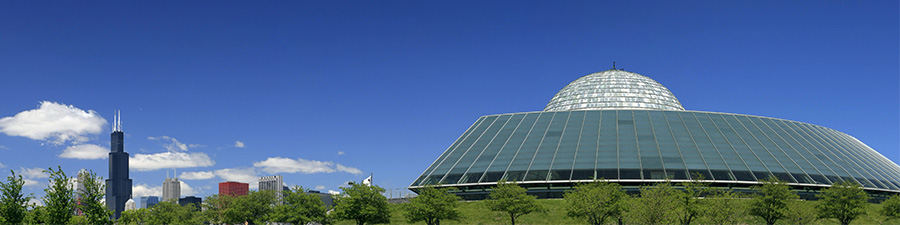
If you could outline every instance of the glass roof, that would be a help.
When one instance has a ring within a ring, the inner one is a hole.
[[[677,98],[664,86],[652,79],[636,73],[616,69],[612,69],[583,76],[567,85],[554,96],[543,111],[601,110],[618,109],[678,110],[685,110]]]

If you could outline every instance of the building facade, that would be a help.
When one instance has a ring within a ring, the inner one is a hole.
[[[140,208],[148,208],[158,203],[159,203],[159,197],[157,196],[146,196],[140,198]]]
[[[458,187],[457,194],[466,199],[484,199],[497,181],[515,181],[539,197],[556,198],[577,183],[601,179],[622,184],[628,190],[636,191],[639,186],[668,181],[681,182],[699,178],[716,186],[748,191],[750,186],[761,184],[759,180],[773,177],[786,181],[805,198],[811,199],[818,190],[838,181],[847,180],[859,183],[874,199],[900,192],[900,166],[850,135],[828,128],[807,123],[761,116],[685,110],[671,92],[659,83],[642,75],[622,70],[613,69],[587,75],[572,82],[551,99],[544,111],[489,115],[480,118],[409,186],[414,191],[427,185],[436,185]]]
[[[161,201],[170,201],[177,202],[181,196],[180,187],[180,181],[176,178],[166,178],[163,184],[162,195],[163,195]]]
[[[279,175],[275,175],[273,176],[264,176],[259,178],[258,185],[258,190],[263,191],[269,190],[270,191],[274,191],[276,196],[276,202],[281,205],[283,198],[283,192],[286,188],[283,181],[283,176]]]
[[[190,205],[194,207],[194,209],[199,211],[201,208],[202,202],[202,198],[193,196],[186,196],[186,197],[178,199],[178,204],[182,206],[185,206]]]
[[[247,195],[249,190],[249,183],[244,183],[232,181],[223,182],[219,183],[219,195],[222,196],[226,195],[231,196],[240,196]]]
[[[112,219],[117,219],[121,216],[121,212],[125,210],[125,203],[132,198],[132,179],[129,178],[129,154],[124,151],[124,134],[121,128],[121,118],[118,114],[114,120],[113,131],[111,134],[111,148],[108,156],[109,160],[109,179],[106,180],[106,202],[107,208],[113,211]]]

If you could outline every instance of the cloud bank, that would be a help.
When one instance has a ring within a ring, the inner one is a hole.
[[[61,145],[68,142],[77,143],[85,142],[90,139],[85,135],[101,133],[102,127],[108,122],[100,116],[95,111],[91,110],[86,111],[70,105],[47,101],[42,101],[37,109],[30,110],[21,112],[11,117],[0,118],[0,131],[6,135],[26,137],[35,140],[45,141],[55,145]]]
[[[199,172],[183,172],[179,177],[180,179],[189,180],[200,180],[211,179],[215,177],[215,173],[206,171],[201,171]]]
[[[234,145],[234,147],[240,148],[244,148],[245,146],[245,144],[244,143],[240,141],[236,141]]]
[[[97,145],[91,144],[83,144],[81,145],[69,146],[58,156],[62,158],[70,158],[87,160],[88,159],[104,159],[108,158],[109,153],[107,149],[103,147]]]
[[[345,166],[328,161],[324,161],[308,160],[300,158],[294,159],[279,157],[271,157],[263,161],[253,163],[254,167],[258,167],[269,174],[286,173],[297,173],[297,172],[309,174],[316,173],[323,173],[344,172],[354,174],[359,174],[363,173],[359,169]]]
[[[204,153],[167,152],[151,154],[137,154],[129,160],[130,168],[140,171],[149,171],[167,168],[181,168],[204,167],[213,166],[215,163],[209,156]]]

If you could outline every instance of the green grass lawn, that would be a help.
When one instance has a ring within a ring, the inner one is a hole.
[[[458,208],[465,219],[461,221],[441,221],[441,225],[466,224],[478,225],[481,224],[511,224],[508,215],[498,212],[490,211],[486,206],[484,201],[473,201],[469,202],[462,202]],[[534,213],[522,216],[516,220],[517,224],[527,225],[536,224],[545,224],[549,225],[562,224],[587,224],[586,222],[570,218],[566,216],[565,205],[565,201],[561,199],[543,199],[537,201],[541,204],[546,207],[549,211],[545,213]],[[895,224],[900,225],[900,221],[896,220],[883,223],[884,218],[878,213],[882,205],[876,204],[870,204],[868,214],[854,220],[851,224],[867,225],[868,224]],[[391,204],[391,224],[409,224],[404,217],[403,204]],[[755,217],[752,217],[740,224],[765,224],[763,220]],[[830,225],[836,225],[841,224],[836,220],[830,219],[828,220],[818,220],[815,224]],[[337,225],[355,224],[354,221],[344,220],[346,221],[336,221]],[[788,225],[783,220],[775,224],[783,224]],[[815,202],[805,202],[805,204],[815,204]],[[615,224],[615,221],[610,221],[609,224]],[[425,224],[423,221],[415,224]]]

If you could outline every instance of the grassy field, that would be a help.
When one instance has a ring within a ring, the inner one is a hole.
[[[527,225],[532,224],[545,224],[549,225],[562,224],[587,224],[586,222],[570,218],[566,216],[565,207],[565,201],[560,199],[545,199],[537,201],[546,207],[549,211],[545,213],[535,213],[522,216],[516,220],[517,224]],[[473,201],[471,202],[461,202],[459,209],[466,218],[461,221],[441,221],[441,225],[468,224],[476,225],[487,224],[510,224],[508,216],[502,213],[490,211],[483,201]],[[883,223],[884,218],[878,214],[882,205],[876,204],[869,204],[868,214],[854,220],[851,224],[867,225],[870,224],[896,224],[900,225],[900,221],[890,221],[887,223]],[[391,224],[408,224],[403,214],[403,204],[391,204]],[[814,224],[831,225],[836,225],[841,224],[836,220],[831,219],[829,220],[819,220]],[[752,217],[740,224],[766,224],[760,219]],[[336,221],[337,225],[354,224],[354,221]],[[788,224],[780,220],[778,224]],[[815,202],[804,202],[807,204],[815,204]],[[425,224],[424,222],[414,224]],[[610,224],[615,224],[612,220]]]

